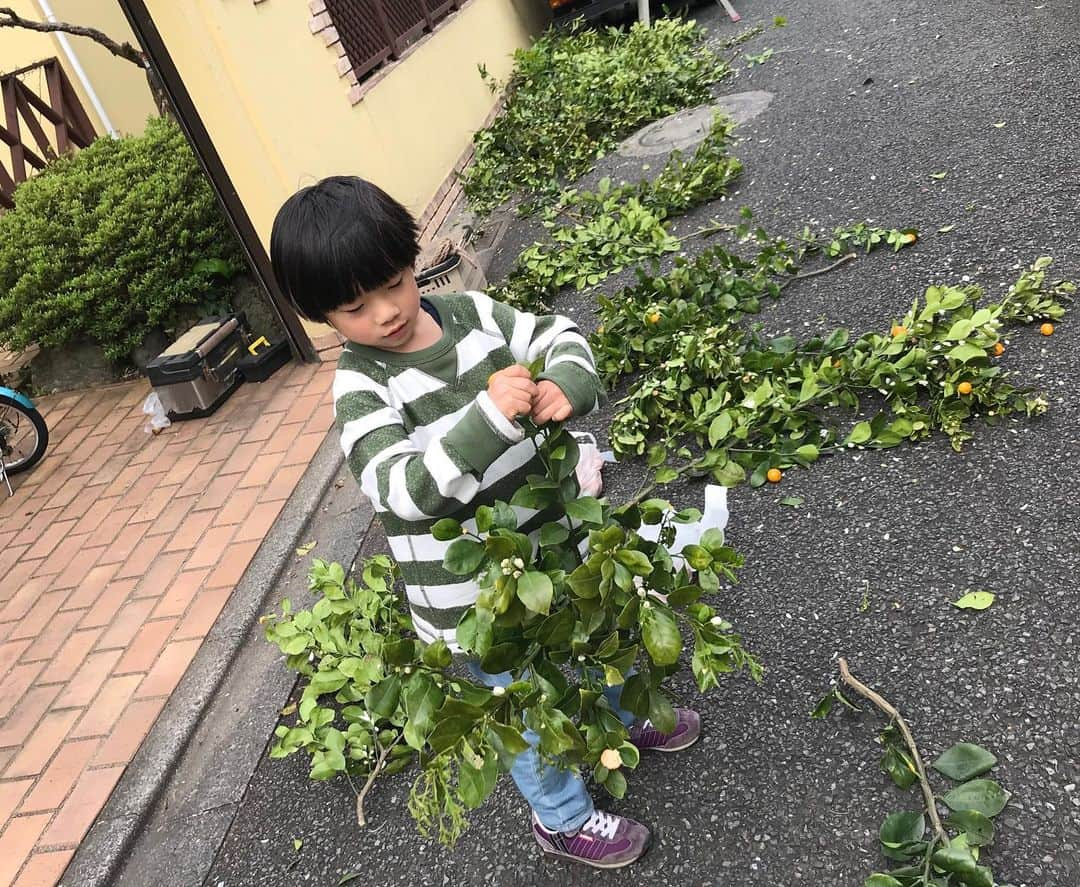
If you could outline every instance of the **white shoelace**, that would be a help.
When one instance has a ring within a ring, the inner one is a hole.
[[[616,816],[605,813],[599,810],[596,809],[582,828],[583,831],[594,833],[608,840],[612,840],[614,837],[619,824],[619,820]]]

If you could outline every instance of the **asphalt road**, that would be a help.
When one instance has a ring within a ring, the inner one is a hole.
[[[856,885],[885,863],[877,851],[877,827],[889,811],[916,808],[918,797],[898,792],[877,768],[879,717],[869,712],[811,721],[807,713],[835,676],[838,654],[905,713],[929,758],[960,740],[978,741],[1001,759],[994,774],[1013,794],[986,858],[1002,883],[1025,887],[1074,887],[1080,880],[1080,679],[1077,675],[1080,551],[1078,402],[1080,326],[1070,317],[1049,340],[1030,329],[1014,335],[1003,364],[1050,395],[1050,414],[982,429],[959,456],[943,441],[823,460],[808,471],[790,471],[779,489],[732,491],[729,537],[748,558],[742,581],[728,596],[723,609],[769,669],[761,688],[737,678],[704,699],[686,682],[675,689],[703,713],[705,735],[682,755],[644,758],[625,800],[608,806],[652,825],[656,843],[643,861],[622,872],[599,873],[542,859],[530,839],[526,806],[505,779],[453,855],[419,837],[405,808],[409,774],[384,781],[369,799],[370,828],[358,831],[348,784],[310,784],[300,759],[260,762],[205,884],[221,886],[332,885],[349,872],[363,885],[533,885],[595,883],[669,885]],[[929,284],[969,277],[994,294],[1017,274],[1016,265],[1049,253],[1063,276],[1080,276],[1078,249],[1080,14],[1069,0],[1028,4],[966,0],[930,5],[901,0],[762,0],[740,3],[746,26],[784,14],[789,25],[755,40],[745,51],[775,50],[767,64],[743,69],[717,93],[764,89],[776,95],[768,110],[740,130],[746,174],[730,199],[680,219],[676,230],[689,231],[746,203],[770,230],[792,233],[812,219],[829,226],[865,218],[927,233],[914,250],[863,258],[843,270],[793,287],[761,317],[769,333],[883,329]],[[636,486],[642,468],[628,463],[607,469],[608,493],[616,500]],[[997,592],[996,604],[982,613],[960,612],[948,603],[972,587]],[[506,235],[495,267],[505,268],[532,230],[521,225]],[[699,17],[720,41],[738,31],[716,9],[702,7]],[[557,307],[590,327],[592,296],[565,298]],[[611,156],[596,174],[637,175],[641,162]],[[700,503],[700,488],[672,490],[678,501]],[[602,434],[610,412],[583,423]],[[798,510],[778,505],[784,495],[806,499]],[[624,273],[603,287],[612,291],[629,278]]]

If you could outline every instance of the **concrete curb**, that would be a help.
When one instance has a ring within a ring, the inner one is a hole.
[[[344,460],[336,435],[329,433],[273,525],[186,672],[76,852],[59,884],[83,887],[104,887],[114,880],[139,833],[158,802],[210,703],[244,644],[244,640],[291,559],[305,529]]]

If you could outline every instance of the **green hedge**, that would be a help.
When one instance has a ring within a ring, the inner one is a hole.
[[[89,339],[101,345],[109,358],[125,364],[149,330],[170,329],[203,305],[221,305],[225,280],[240,263],[239,249],[209,185],[179,128],[171,121],[152,118],[143,134],[119,139],[101,138],[79,153],[59,160],[15,190],[15,209],[0,215],[0,344],[18,350],[35,342],[48,349],[73,341]]]

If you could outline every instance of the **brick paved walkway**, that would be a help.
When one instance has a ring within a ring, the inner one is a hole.
[[[330,387],[335,354],[319,366],[291,364],[265,383],[243,385],[217,413],[207,419],[176,423],[155,438],[145,432],[141,404],[150,388],[145,381],[41,399],[39,406],[50,428],[50,448],[42,464],[17,478],[14,498],[0,498],[0,782],[0,885],[54,885],[140,744],[324,438],[331,423]]]

